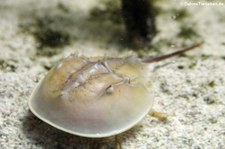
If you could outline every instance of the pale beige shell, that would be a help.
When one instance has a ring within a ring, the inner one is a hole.
[[[149,111],[153,103],[153,99],[152,95],[145,86],[146,80],[146,64],[142,63],[137,57],[133,56],[122,58],[109,58],[103,57],[89,58],[73,55],[65,59],[49,71],[45,78],[41,81],[34,91],[29,102],[29,106],[32,112],[39,118],[49,124],[59,129],[67,132],[73,134],[86,137],[94,137],[94,138],[111,136],[125,131],[139,122]]]

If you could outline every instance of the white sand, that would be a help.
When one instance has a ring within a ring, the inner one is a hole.
[[[114,42],[110,42],[114,38],[124,38],[120,35],[110,34],[121,30],[117,27],[107,32],[107,24],[103,24],[104,27],[99,29],[98,24],[85,24],[85,21],[82,22],[76,21],[83,16],[77,13],[82,11],[85,16],[89,7],[97,4],[92,1],[50,0],[52,1],[41,0],[37,1],[33,0],[0,0],[0,93],[0,149],[53,149],[57,148],[69,149],[114,148],[114,138],[104,139],[91,139],[74,136],[58,130],[39,120],[29,111],[28,104],[28,100],[31,93],[37,83],[44,75],[48,71],[44,68],[51,66],[60,59],[72,52],[78,52],[87,55],[102,55],[106,53],[118,53],[117,48],[123,49]],[[154,71],[149,78],[149,84],[153,84],[151,89],[155,92],[155,101],[154,108],[158,111],[164,112],[168,114],[168,119],[165,123],[146,115],[142,122],[130,130],[122,134],[122,146],[126,149],[163,149],[167,148],[180,149],[225,149],[225,36],[225,2],[221,1],[224,5],[222,6],[183,6],[178,2],[174,0],[166,1],[165,0],[158,3],[165,13],[161,13],[157,18],[157,27],[161,32],[155,37],[154,43],[162,38],[169,39],[174,43],[179,43],[182,39],[176,40],[175,36],[179,31],[180,22],[170,18],[174,15],[166,11],[172,8],[179,8],[184,7],[191,14],[184,21],[195,24],[194,28],[201,37],[205,41],[204,45],[197,50],[190,52],[184,57],[178,57],[155,64],[151,65],[149,71],[154,66],[168,64]],[[60,29],[71,34],[73,38],[70,45],[63,47],[60,53],[51,57],[39,56],[36,55],[37,47],[37,42],[32,34],[24,31],[24,26],[30,29],[28,25],[33,23],[35,16],[45,16],[61,16],[63,19],[62,24]],[[63,3],[69,12],[64,12],[57,7],[59,2]],[[168,50],[168,47],[162,46],[161,52],[165,53],[177,49],[175,48]],[[94,37],[102,29],[104,38],[102,39],[98,36]],[[177,69],[179,65],[181,69]]]

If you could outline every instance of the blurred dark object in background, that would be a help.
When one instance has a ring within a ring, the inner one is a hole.
[[[145,44],[150,42],[153,38],[156,33],[155,20],[155,16],[153,12],[153,8],[149,0],[121,0],[122,4],[122,12],[124,19],[125,24],[128,35],[128,38],[132,45],[136,47],[143,47]]]

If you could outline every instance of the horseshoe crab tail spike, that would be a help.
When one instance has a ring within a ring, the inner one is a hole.
[[[172,53],[164,55],[157,57],[148,57],[142,60],[143,63],[151,63],[160,61],[174,56],[181,54],[185,52],[196,48],[202,45],[204,43],[202,42],[195,44],[189,47],[185,48],[181,50],[176,51]]]

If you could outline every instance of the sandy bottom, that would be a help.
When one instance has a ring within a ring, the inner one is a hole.
[[[57,148],[70,149],[103,149],[114,148],[114,138],[96,139],[91,139],[74,136],[56,129],[43,122],[34,116],[30,111],[28,107],[28,100],[34,88],[40,80],[52,66],[62,58],[72,53],[77,53],[89,56],[103,55],[108,54],[113,55],[127,53],[134,50],[123,44],[124,38],[124,28],[119,25],[113,25],[110,21],[102,22],[88,18],[88,12],[91,7],[95,7],[98,3],[91,1],[52,0],[47,2],[46,0],[0,0],[0,149],[52,149]],[[153,64],[149,66],[149,79],[148,83],[155,96],[154,101],[154,109],[158,111],[166,113],[168,117],[167,121],[162,122],[154,118],[147,115],[139,124],[121,135],[121,141],[124,149],[157,149],[161,148],[186,149],[225,149],[225,37],[225,3],[221,0],[222,6],[216,5],[207,6],[202,4],[197,6],[189,5],[184,2],[178,3],[174,0],[167,1],[161,0],[156,4],[161,10],[156,21],[159,32],[153,41],[156,44],[162,43],[158,51],[149,51],[148,54],[161,54],[178,49],[178,47],[202,40],[204,40],[204,44],[194,51],[189,52],[182,57],[178,57],[158,63]],[[63,34],[61,44],[54,47],[40,43],[40,34],[45,28],[46,21],[51,27]],[[179,38],[183,24],[195,30],[197,36],[191,40],[187,38]],[[189,14],[183,18],[179,18],[182,13],[174,13],[173,9],[180,9],[182,8]],[[169,41],[171,44],[164,44],[160,41]],[[153,71],[154,66],[158,68]]]

